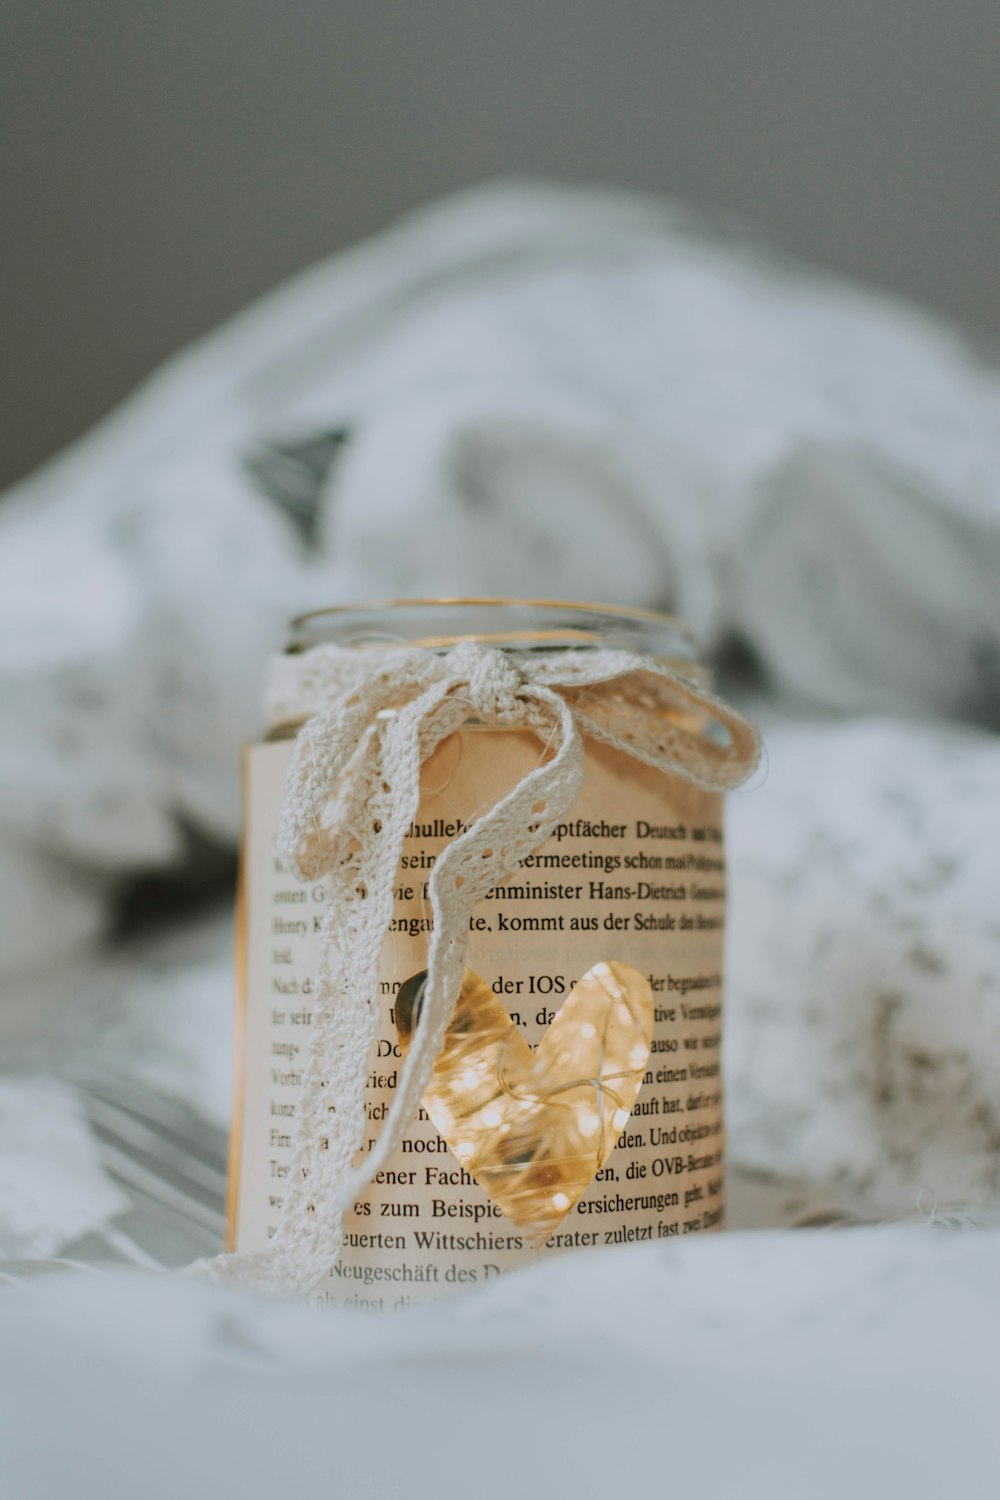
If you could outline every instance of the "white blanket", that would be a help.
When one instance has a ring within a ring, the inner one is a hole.
[[[255,727],[262,658],[294,611],[349,599],[452,593],[582,598],[674,607],[711,643],[732,632],[749,642],[778,686],[837,709],[996,715],[1000,635],[1000,381],[949,328],[906,307],[788,265],[747,240],[652,199],[571,189],[499,186],[451,200],[300,276],[171,363],[105,424],[8,496],[0,512],[0,826],[6,966],[33,961],[37,891],[60,903],[59,940],[72,941],[99,921],[95,893],[105,874],[177,858],[179,821],[231,842],[239,823],[234,756]]]
[[[450,201],[301,276],[171,363],[102,427],[12,493],[0,508],[0,1037],[9,1074],[0,1084],[0,1255],[58,1254],[174,1263],[218,1241],[221,1130],[228,1113],[229,924],[212,922],[120,951],[98,946],[114,891],[135,871],[184,870],[194,840],[232,847],[238,830],[238,746],[256,733],[263,658],[293,612],[346,599],[439,593],[571,597],[673,607],[714,647],[740,638],[765,673],[754,704],[764,724],[768,775],[730,801],[731,929],[728,952],[727,1091],[737,1195],[771,1183],[765,1218],[785,1224],[806,1210],[935,1218],[956,1205],[986,1212],[1000,1197],[1000,931],[996,916],[1000,635],[1000,380],[953,331],[913,310],[783,262],[740,234],[657,202],[621,194],[507,185]],[[770,1241],[738,1235],[649,1258],[568,1261],[461,1311],[429,1313],[376,1332],[164,1282],[54,1282],[0,1302],[0,1372],[16,1395],[59,1363],[59,1431],[82,1476],[101,1401],[122,1410],[121,1494],[266,1494],[292,1469],[288,1446],[309,1415],[335,1408],[337,1438],[309,1440],[304,1473],[332,1475],[341,1461],[362,1488],[365,1392],[380,1388],[379,1427],[413,1494],[465,1492],[467,1471],[438,1483],[448,1430],[494,1432],[488,1482],[521,1472],[504,1432],[537,1417],[558,1382],[568,1393],[552,1409],[573,1439],[565,1470],[607,1495],[612,1473],[662,1474],[685,1442],[708,1465],[703,1487],[732,1492],[740,1438],[760,1473],[791,1473],[778,1430],[798,1433],[803,1493],[845,1492],[845,1429],[870,1457],[883,1434],[898,1440],[899,1486],[959,1477],[974,1428],[996,1248],[990,1239],[899,1230]],[[55,1474],[42,1405],[17,1424],[23,1462]],[[880,1381],[908,1381],[919,1446],[904,1451],[904,1408],[868,1399]],[[589,1458],[577,1405],[597,1421],[608,1369],[607,1469]],[[141,1142],[185,1141],[152,1197]],[[652,1321],[633,1336],[613,1314],[631,1277]],[[48,1112],[53,1145],[26,1129],[2,1136],[11,1109]],[[964,1370],[937,1447],[938,1367]],[[581,1355],[578,1300],[611,1311]],[[773,1356],[763,1305],[799,1331]],[[502,1414],[496,1428],[464,1372],[475,1368]],[[531,1450],[548,1488],[558,1487],[553,1446]],[[226,1366],[203,1410],[187,1387]],[[885,1287],[901,1276],[906,1295],[883,1319]],[[370,1351],[362,1382],[350,1378],[361,1339]],[[516,1313],[512,1348],[492,1343]],[[105,1374],[83,1378],[97,1350]],[[713,1438],[720,1411],[731,1443]]]
[[[514,1495],[610,1500],[629,1494],[831,1500],[990,1494],[1000,1449],[995,1412],[996,1350],[1000,1341],[1000,1234],[957,1236],[897,1227],[794,1235],[731,1236],[570,1257],[438,1308],[379,1322],[360,1314],[294,1308],[156,1278],[58,1279],[0,1299],[0,1411],[5,1495],[114,1500],[265,1500],[276,1495],[505,1500]]]

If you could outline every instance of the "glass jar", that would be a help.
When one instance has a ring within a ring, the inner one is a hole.
[[[554,835],[474,908],[467,963],[502,1005],[529,1048],[536,1049],[579,980],[597,964],[628,965],[647,981],[652,995],[652,1042],[636,1101],[615,1120],[615,1148],[551,1235],[534,1242],[467,1170],[423,1108],[385,1168],[347,1212],[342,1255],[321,1289],[320,1299],[341,1306],[387,1310],[497,1278],[546,1254],[714,1231],[724,1223],[724,1125],[720,1066],[725,883],[721,796],[594,740],[585,740],[583,793]],[[279,688],[271,694],[273,723],[245,757],[245,824],[238,905],[238,1079],[230,1169],[230,1249],[263,1249],[274,1231],[294,1140],[297,1092],[308,1047],[324,886],[298,883],[282,866],[275,849],[277,822],[296,731],[314,707]],[[380,970],[381,1027],[365,1090],[371,1146],[391,1104],[405,1048],[397,1002],[424,968],[429,923],[426,881],[443,847],[539,762],[540,742],[527,730],[487,727],[472,720],[441,743],[423,766],[420,807],[406,838]],[[622,649],[673,665],[691,681],[706,682],[689,634],[667,615],[593,605],[493,600],[406,601],[316,612],[297,619],[279,678],[287,679],[288,660],[326,642],[373,654],[406,643],[437,653],[467,639],[520,653]],[[705,715],[702,732],[710,736],[718,726]]]

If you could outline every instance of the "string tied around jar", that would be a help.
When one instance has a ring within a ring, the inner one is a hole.
[[[595,738],[635,759],[712,791],[728,791],[748,778],[757,763],[760,741],[751,725],[695,678],[651,658],[613,649],[510,651],[466,640],[439,653],[417,647],[360,650],[325,644],[282,661],[282,694],[307,700],[312,712],[300,731],[288,771],[278,839],[281,861],[299,879],[322,883],[323,895],[319,963],[311,999],[312,1027],[297,1109],[292,1151],[274,1235],[265,1250],[221,1255],[188,1268],[193,1274],[287,1295],[308,1295],[335,1266],[343,1240],[343,1217],[397,1148],[420,1105],[461,988],[473,907],[550,837],[572,807],[584,783],[584,739]],[[535,767],[451,840],[437,858],[427,884],[430,927],[421,1004],[388,1117],[367,1151],[366,1079],[380,1024],[379,959],[393,917],[394,888],[407,833],[419,811],[421,767],[437,747],[472,718],[485,726],[524,729],[537,736],[542,749]]]

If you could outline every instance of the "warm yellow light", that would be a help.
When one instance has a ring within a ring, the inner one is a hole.
[[[454,1153],[502,1212],[535,1244],[543,1244],[583,1194],[614,1148],[642,1083],[652,1038],[653,1000],[648,980],[627,965],[609,962],[595,965],[574,987],[536,1049],[532,1049],[488,983],[467,969],[455,1010],[422,1101],[426,1111]],[[401,1045],[409,1046],[411,1008],[402,1002],[407,988],[418,992],[423,976],[414,975],[403,987],[395,1007]]]

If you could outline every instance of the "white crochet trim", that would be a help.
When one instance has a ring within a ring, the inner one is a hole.
[[[369,651],[322,645],[283,660],[275,707],[308,704],[314,713],[301,730],[288,773],[278,849],[288,868],[307,881],[326,880],[327,890],[309,1053],[298,1104],[295,1141],[276,1232],[267,1248],[196,1263],[191,1272],[263,1290],[306,1295],[329,1273],[341,1250],[344,1214],[397,1147],[419,1106],[462,983],[472,907],[549,837],[576,800],[583,781],[583,738],[591,735],[637,759],[711,790],[731,789],[753,771],[760,747],[753,727],[701,685],[652,660],[613,650],[513,653],[465,641],[439,654],[418,647]],[[422,1005],[391,1109],[373,1148],[357,1162],[366,1138],[365,1083],[380,1020],[378,969],[383,940],[393,914],[393,890],[407,829],[418,813],[421,765],[442,741],[472,719],[489,726],[532,730],[546,747],[539,764],[447,847],[436,861],[427,890],[432,919]]]

